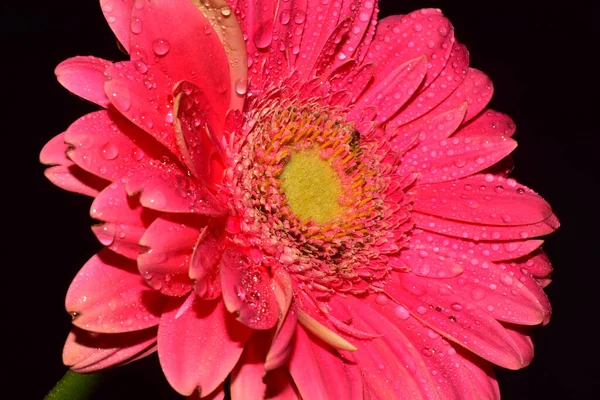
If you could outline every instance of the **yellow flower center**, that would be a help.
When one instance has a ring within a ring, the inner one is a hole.
[[[315,222],[321,224],[332,220],[339,216],[344,209],[338,200],[343,193],[341,182],[335,170],[328,161],[320,157],[318,150],[312,148],[293,152],[280,175],[281,187],[292,210],[301,220],[306,221],[311,219]]]

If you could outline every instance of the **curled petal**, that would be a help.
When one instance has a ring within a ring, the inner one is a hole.
[[[110,27],[121,44],[128,52],[129,50],[130,35],[132,34],[131,25],[131,16],[135,0],[100,0],[100,5],[103,13]]]
[[[77,373],[89,373],[119,365],[125,364],[150,354],[155,349],[156,339],[156,328],[126,333],[109,334],[90,332],[74,327],[68,336],[62,353],[63,363]]]
[[[220,263],[221,276],[223,300],[229,312],[236,314],[239,321],[251,328],[259,330],[271,329],[278,321],[278,307],[270,277],[264,267],[251,264],[250,259],[234,249],[229,248],[224,251]]]
[[[158,333],[158,349],[160,362],[167,379],[173,388],[183,395],[188,395],[197,390],[201,397],[216,390],[238,362],[251,331],[237,321],[225,308],[222,301],[207,301],[192,298],[193,303],[183,311],[179,309],[184,305],[184,299],[174,298],[169,301],[161,320]]]
[[[137,267],[135,262],[114,253],[104,248],[84,265],[71,284],[66,297],[65,304],[66,310],[73,316],[73,324],[86,330],[103,333],[117,333],[141,330],[158,325],[165,299],[159,293],[152,290],[147,286],[137,272]]]
[[[56,67],[55,72],[58,81],[67,89],[78,96],[104,107],[106,107],[110,104],[108,99],[104,92],[104,84],[107,79],[103,72],[111,65],[111,62],[91,56],[85,57],[80,56],[65,60]]]

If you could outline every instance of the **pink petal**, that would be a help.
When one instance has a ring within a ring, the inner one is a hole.
[[[223,237],[225,225],[224,221],[220,219],[211,219],[203,229],[194,248],[189,271],[189,277],[195,281],[195,290],[198,296],[204,299],[215,299],[221,295],[221,291],[220,272],[218,267],[223,251]]]
[[[500,264],[500,268],[501,268],[514,279],[519,281],[524,287],[522,290],[527,292],[527,296],[533,296],[539,305],[538,307],[542,310],[543,316],[542,325],[546,325],[550,320],[552,313],[552,308],[549,300],[543,288],[529,271],[526,266],[530,260],[537,259],[539,255],[529,256],[522,259]]]
[[[224,164],[221,153],[221,148],[219,142],[223,136],[222,132],[224,121],[217,120],[205,94],[193,83],[184,81],[177,85],[174,93],[175,99],[173,112],[176,116],[175,127],[179,148],[184,157],[184,161],[192,173],[207,187],[212,187],[216,182],[220,182],[224,169]]]
[[[399,128],[386,127],[386,130],[393,136],[392,142],[397,144],[395,150],[401,153],[400,149],[404,148],[407,141],[414,141],[416,137],[421,142],[426,141],[430,142],[435,141],[441,141],[447,138],[454,133],[463,120],[467,109],[467,103],[458,108],[441,114],[432,113],[425,117],[416,120]]]
[[[457,107],[467,102],[469,106],[465,118],[466,122],[478,115],[487,105],[491,99],[493,94],[493,86],[489,77],[481,71],[470,68],[461,83],[447,99],[436,108],[437,112],[444,112]]]
[[[324,3],[319,0],[308,0],[305,14],[299,14],[300,10],[293,16],[294,22],[303,25],[304,30],[302,38],[294,65],[298,73],[298,78],[301,80],[312,78],[311,72],[321,51],[340,21],[345,15],[341,14],[342,1],[331,1]]]
[[[398,64],[405,63],[409,60],[425,56],[427,60],[427,75],[423,83],[423,89],[427,88],[439,75],[448,61],[454,40],[454,35],[451,23],[442,15],[440,10],[432,9],[422,9],[403,16],[392,16],[379,21],[376,34],[367,54],[366,61],[376,63],[377,67],[375,85],[379,85],[380,79],[385,79]]]
[[[417,227],[421,229],[449,236],[474,240],[493,240],[502,241],[517,240],[532,237],[537,237],[549,234],[557,229],[556,219],[553,215],[549,217],[544,221],[528,225],[506,226],[493,225],[489,226],[450,220],[417,212],[412,213]]]
[[[63,363],[68,366],[74,371],[80,373],[89,373],[115,366],[125,364],[147,353],[156,344],[156,329],[149,329],[127,333],[107,334],[90,332],[74,327],[68,336],[63,351]]]
[[[229,312],[236,314],[239,321],[252,329],[264,330],[272,328],[278,321],[278,307],[268,272],[261,266],[252,264],[249,258],[237,251],[230,248],[224,251],[220,263],[221,276],[223,300]]]
[[[103,221],[103,223],[92,227],[93,232],[102,244],[117,253],[135,260],[143,249],[139,246],[139,242],[147,228],[155,217],[152,211],[141,207],[137,198],[127,195],[124,183],[117,181],[108,186],[97,196],[92,204],[90,214],[92,218]]]
[[[411,237],[411,250],[402,250],[400,257],[389,257],[389,264],[394,267],[400,268],[407,266],[411,272],[417,275],[434,278],[447,278],[459,275],[463,272],[463,267],[454,260],[446,258],[445,256],[418,250],[414,245]]]
[[[296,307],[295,303],[292,303],[293,297],[293,286],[292,279],[286,271],[281,268],[276,270],[273,277],[273,281],[275,288],[275,294],[279,310],[280,316],[274,336],[266,357],[264,369],[270,371],[283,366],[291,354],[292,348],[291,343],[297,326]]]
[[[103,107],[107,107],[110,103],[104,92],[104,84],[107,79],[103,73],[112,63],[106,60],[90,56],[85,57],[79,56],[65,60],[56,67],[55,72],[57,79],[66,89],[82,98],[86,99]]]
[[[100,0],[102,11],[110,27],[121,44],[129,52],[129,43],[131,32],[131,15],[135,0]]]
[[[257,331],[247,343],[242,354],[240,360],[232,371],[230,388],[232,399],[265,399],[266,385],[263,381],[263,376],[266,374],[264,365],[267,342],[263,339],[265,335],[260,335]]]
[[[489,109],[483,111],[464,126],[456,133],[456,136],[464,136],[485,135],[510,137],[516,132],[516,126],[512,119],[508,115]]]
[[[490,136],[474,136],[472,137],[454,137],[450,139],[432,140],[419,143],[415,148],[405,154],[402,161],[402,165],[398,173],[403,176],[416,171],[422,175],[419,181],[420,184],[449,181],[459,179],[479,172],[496,163],[513,151],[517,145],[515,141],[509,138]]]
[[[476,242],[444,236],[428,232],[420,232],[416,231],[411,237],[410,248],[416,252],[420,252],[422,257],[427,258],[429,254],[451,258],[456,262],[467,265],[477,265],[482,261],[496,261],[509,260],[519,258],[528,254],[540,247],[543,242],[542,240],[530,240],[498,242]]]
[[[355,102],[364,91],[372,80],[375,68],[373,64],[366,64],[361,66],[340,78],[332,77],[331,82],[332,86],[347,89],[352,95],[352,102]]]
[[[272,371],[267,374],[265,379],[267,386],[266,397],[264,398],[271,400],[301,400],[297,389],[289,373],[287,368],[279,368],[279,369]]]
[[[552,266],[547,256],[543,251],[539,250],[538,252],[534,253],[529,257],[519,263],[520,268],[525,268],[529,273],[535,277],[540,278],[545,278],[549,276],[552,272]]]
[[[151,290],[139,275],[136,263],[131,260],[104,249],[94,256],[84,265],[71,284],[67,293],[65,304],[66,310],[73,316],[73,324],[86,330],[103,333],[116,333],[142,330],[157,325],[164,303],[164,298],[157,292]]]
[[[183,80],[193,81],[210,99],[216,114],[221,118],[225,115],[230,103],[231,94],[230,71],[228,60],[223,46],[218,35],[214,34],[210,22],[191,1],[172,1],[160,0],[149,3],[145,3],[143,7],[134,7],[131,22],[132,34],[130,38],[130,51],[133,60],[140,59],[148,65],[155,65],[174,83]],[[168,87],[158,87],[162,90],[172,90],[173,84]],[[190,40],[190,38],[203,38],[198,40]]]
[[[289,364],[289,370],[302,398],[329,399],[333,398],[348,399],[363,399],[364,390],[363,385],[363,377],[360,369],[357,365],[342,358],[320,340],[306,332],[298,326],[294,339],[294,349]]]
[[[366,0],[359,0],[356,4],[350,1],[344,2],[344,6],[350,9],[354,8],[357,10],[353,15],[352,25],[337,57],[341,61],[351,58],[362,61],[373,38],[375,31],[378,11],[379,11],[377,2]],[[343,12],[342,15],[347,15],[347,12]]]
[[[516,276],[514,271],[510,271],[500,265],[493,263],[484,262],[479,265],[466,268],[461,276],[443,281],[449,285],[468,302],[474,304],[498,320],[524,325],[536,325],[543,322],[551,310],[543,305],[549,305],[547,300],[540,302],[541,298],[535,291],[541,290],[530,284],[526,286],[519,280],[520,276]]]
[[[439,105],[451,95],[462,83],[467,75],[469,68],[469,53],[464,45],[454,42],[448,61],[439,75],[427,88],[416,95],[414,99],[401,110],[401,112],[390,121],[390,124],[397,125],[403,125],[420,117],[425,115]],[[449,108],[441,109],[433,111],[431,113],[438,115],[448,110]],[[451,108],[457,108],[459,104],[457,106]]]
[[[148,249],[139,255],[137,261],[140,273],[149,286],[168,296],[182,296],[192,290],[193,282],[189,277],[190,263],[194,246],[200,234],[200,228],[194,225],[187,225],[197,221],[187,219],[185,224],[177,220],[159,216],[148,228],[140,241],[140,245]]]
[[[108,78],[104,86],[105,92],[113,106],[128,119],[140,128],[147,132],[176,156],[181,155],[175,139],[173,123],[174,119],[172,101],[174,82],[158,68],[150,68],[141,60],[115,63],[104,71]]]
[[[395,114],[410,98],[421,84],[426,75],[427,65],[427,59],[423,56],[409,60],[389,71],[384,79],[377,79],[377,66],[375,73],[375,79],[371,86],[367,89],[355,105],[355,110],[370,106],[376,106],[378,110],[376,120],[377,123],[383,123]],[[354,114],[352,111],[348,116],[348,120],[354,120]]]
[[[352,316],[352,323],[357,329],[373,331],[377,333],[378,337],[369,341],[362,342],[358,351],[354,354],[358,364],[363,371],[376,371],[377,379],[367,379],[367,384],[372,394],[377,398],[397,398],[400,394],[409,398],[437,398],[434,378],[426,366],[421,353],[411,343],[395,322],[397,317],[390,318],[375,310],[383,303],[388,303],[389,299],[382,300],[382,295],[375,295],[368,298],[348,298],[346,302]]]
[[[480,400],[483,393],[489,393],[492,379],[485,372],[465,358],[465,355],[475,358],[472,354],[456,345],[450,343],[437,333],[424,325],[412,316],[402,307],[390,302],[383,304],[376,303],[372,306],[398,326],[403,333],[421,355],[418,360],[424,362],[426,367],[430,372],[435,373],[434,383],[438,398],[445,400],[461,400],[465,399]],[[478,359],[479,364],[488,364],[485,360]],[[482,397],[492,399],[498,396]],[[470,364],[468,369],[464,363]],[[397,306],[400,311],[396,311]]]
[[[412,191],[415,196],[414,207],[416,211],[444,218],[478,224],[506,226],[512,226],[533,224],[543,221],[552,215],[551,207],[540,197],[528,188],[518,185],[514,180],[488,174],[484,175],[480,174],[459,180],[425,185],[419,185]]]
[[[107,110],[103,110],[86,115],[74,122],[65,133],[65,141],[71,146],[68,153],[69,158],[79,166],[89,172],[107,180],[116,181],[129,175],[131,171],[147,166],[152,161],[156,162],[170,153],[144,132],[116,113]]]
[[[505,368],[518,369],[523,365],[523,359],[516,345],[509,334],[492,316],[473,305],[455,292],[452,287],[434,279],[421,278],[404,273],[399,273],[385,288],[386,293],[400,305],[408,309],[413,316],[421,321],[443,336],[459,344],[489,361]]]
[[[73,163],[65,154],[69,146],[64,142],[65,138],[65,133],[61,133],[53,138],[45,145],[40,154],[40,163],[52,166],[44,171],[44,175],[54,184],[63,189],[93,197],[95,197],[109,182],[85,171]]]
[[[213,194],[199,182],[183,173],[177,163],[169,163],[166,159],[164,163],[151,163],[147,167],[131,173],[126,184],[127,191],[130,197],[139,193],[141,205],[154,210],[176,213],[191,213],[215,216],[222,215],[223,211],[220,204]]]
[[[168,304],[166,310],[161,319],[158,334],[158,348],[160,363],[167,379],[176,391],[184,395],[189,395],[196,390],[203,396],[217,389],[234,367],[243,351],[245,342],[250,335],[251,331],[237,322],[233,316],[228,313],[221,301],[205,301],[195,298],[192,306],[181,312],[180,307],[185,299],[173,298]]]

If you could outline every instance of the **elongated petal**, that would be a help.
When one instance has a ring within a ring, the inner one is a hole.
[[[115,181],[127,176],[133,171],[145,167],[153,160],[158,163],[161,158],[171,155],[166,149],[144,132],[113,111],[101,110],[82,117],[73,123],[65,133],[65,141],[70,145],[68,156],[72,161],[85,170],[106,180]]]
[[[131,173],[126,184],[128,194],[132,196],[139,194],[140,202],[143,206],[154,210],[175,213],[189,213],[216,216],[223,215],[222,207],[212,193],[198,181],[188,176],[181,170],[179,165],[174,163],[165,163],[151,163],[146,168],[137,170]]]
[[[438,115],[456,107],[450,107],[435,109],[439,106],[462,84],[469,70],[469,54],[465,46],[455,41],[446,64],[436,79],[424,90],[418,93],[411,102],[404,107],[390,122],[391,125],[403,125],[431,113]]]
[[[162,217],[158,217],[148,228],[140,241],[140,245],[147,249],[137,257],[137,261],[140,273],[148,285],[164,294],[171,296],[182,296],[192,290],[193,282],[189,277],[189,271],[193,248],[200,234],[200,228]]]
[[[90,216],[104,223],[92,227],[93,232],[102,244],[117,253],[134,260],[142,250],[139,242],[147,228],[156,216],[151,210],[143,208],[136,197],[127,196],[124,183],[117,181],[108,186],[95,198],[90,211]]]
[[[217,115],[224,116],[229,106],[231,97],[230,69],[226,53],[218,35],[209,33],[214,32],[211,23],[191,1],[156,0],[150,3],[144,3],[144,7],[134,7],[132,15],[132,34],[130,38],[130,51],[133,60],[140,58],[149,65],[155,65],[174,83],[184,80],[191,80],[208,94]],[[191,41],[190,38],[199,38]]]
[[[451,287],[435,280],[415,277],[408,274],[396,274],[397,278],[394,283],[386,286],[386,292],[398,303],[408,308],[411,314],[440,334],[488,360],[503,367],[511,369],[517,369],[523,366],[523,356],[507,331],[490,315],[478,307],[474,307],[463,298],[455,293]]]
[[[69,147],[65,142],[65,133],[61,133],[53,138],[45,145],[40,154],[40,159],[41,163],[51,166],[44,171],[44,175],[54,184],[63,189],[93,197],[95,197],[109,182],[94,175],[82,169],[65,156]]]
[[[203,229],[194,248],[189,270],[189,277],[196,282],[194,288],[198,296],[205,299],[215,299],[221,295],[221,289],[220,272],[218,267],[224,247],[223,246],[225,222],[221,219],[211,219]]]
[[[362,399],[364,390],[363,385],[363,377],[359,366],[342,358],[323,342],[298,327],[294,338],[294,350],[289,363],[289,370],[302,398],[318,398],[327,399],[332,398],[355,399]],[[337,379],[329,379],[333,375]]]
[[[422,276],[436,278],[447,278],[459,275],[463,272],[463,267],[455,261],[444,256],[433,253],[430,254],[425,251],[420,251],[412,244],[414,243],[411,239],[411,250],[403,250],[398,258],[390,257],[389,261],[392,266],[400,268],[404,266],[408,267],[412,273]]]
[[[510,137],[516,132],[516,126],[512,119],[508,115],[489,109],[483,111],[464,126],[456,133],[456,136],[464,136],[485,135]]]
[[[64,61],[56,67],[55,72],[58,81],[67,89],[78,96],[104,107],[106,107],[110,104],[108,99],[104,92],[104,84],[107,79],[103,72],[111,65],[110,61],[105,60],[91,56],[85,57],[80,56],[71,58]]]
[[[449,220],[444,218],[417,212],[413,212],[414,219],[417,227],[421,229],[442,234],[447,236],[475,240],[488,240],[503,241],[518,240],[526,238],[543,236],[555,231],[558,227],[558,222],[553,214],[543,221],[531,224],[510,226],[490,225]]]
[[[131,16],[135,0],[100,0],[102,11],[110,27],[121,44],[128,52],[129,50],[130,35],[132,34],[131,25]]]
[[[231,390],[231,399],[264,399],[266,391],[266,385],[263,381],[263,377],[266,373],[264,368],[266,341],[264,335],[260,335],[257,331],[247,343],[241,356],[240,360],[232,372],[230,391]]]
[[[134,331],[149,328],[158,324],[164,302],[164,298],[157,292],[150,289],[139,275],[135,262],[105,249],[93,257],[84,265],[71,284],[66,296],[65,305],[66,309],[73,317],[73,324],[87,330],[103,333],[114,333]]]
[[[184,310],[179,310],[183,303],[182,299],[174,298],[168,303],[166,311],[161,318],[158,334],[158,349],[160,362],[167,379],[176,391],[184,395],[189,395],[196,390],[202,395],[206,395],[217,389],[231,371],[241,355],[246,341],[250,335],[251,331],[236,321],[234,316],[227,311],[221,301],[205,301],[198,299],[194,299],[192,305]]]
[[[439,141],[435,140],[421,142],[404,156],[399,174],[405,175],[411,172],[417,172],[421,174],[420,184],[450,181],[462,178],[479,172],[493,165],[509,154],[516,148],[517,144],[514,140],[500,136],[475,136],[471,137],[456,137]]]
[[[540,197],[531,190],[519,185],[513,180],[507,180],[502,177],[487,175],[477,175],[456,181],[445,182],[420,186],[414,190],[415,196],[414,209],[420,212],[454,220],[489,225],[510,226],[534,224],[543,221],[552,215],[551,207]],[[444,202],[438,201],[444,198]]]
[[[126,333],[108,334],[91,332],[74,327],[67,337],[62,356],[64,364],[68,366],[74,371],[80,373],[89,373],[119,365],[125,364],[143,355],[148,355],[156,342],[156,328]]]
[[[235,313],[239,321],[251,328],[260,330],[271,329],[278,321],[278,307],[269,275],[261,265],[252,265],[248,257],[233,249],[225,249],[220,264],[223,300],[229,312]]]

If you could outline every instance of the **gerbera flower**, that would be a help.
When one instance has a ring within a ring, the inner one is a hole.
[[[467,49],[455,40],[452,26],[439,10],[426,9],[377,21],[377,4],[372,0],[208,0],[100,0],[107,21],[132,59],[115,63],[92,57],[74,57],[56,68],[58,81],[71,91],[103,108],[83,117],[47,144],[40,155],[49,179],[60,187],[94,197],[90,215],[101,222],[92,228],[105,249],[90,259],[73,281],[65,302],[75,324],[64,348],[64,363],[82,374],[136,360],[157,350],[163,371],[172,387],[182,395],[222,396],[225,378],[230,375],[232,398],[498,398],[499,392],[491,366],[518,369],[530,363],[533,352],[528,327],[548,323],[551,308],[543,291],[552,270],[537,238],[557,229],[558,222],[546,201],[508,176],[515,126],[508,116],[486,108],[494,90],[488,76],[469,67]]]

